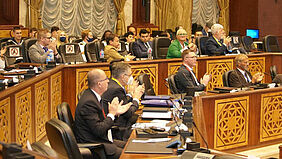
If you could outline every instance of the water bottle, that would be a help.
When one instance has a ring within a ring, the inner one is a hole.
[[[150,47],[148,50],[148,59],[151,60],[153,59],[152,54],[152,49]]]
[[[48,54],[46,60],[46,64],[49,64],[47,63],[51,61],[51,59],[50,54]]]
[[[51,61],[54,61],[54,55],[53,50],[49,50],[49,54]]]
[[[100,58],[103,59],[104,57],[104,51],[105,50],[101,49],[100,54]]]

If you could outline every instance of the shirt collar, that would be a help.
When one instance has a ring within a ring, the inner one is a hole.
[[[183,65],[189,69],[191,71],[193,71],[193,69],[186,64],[183,63]]]
[[[91,90],[95,95],[100,103],[101,100],[101,96],[96,92],[92,89]]]
[[[118,85],[124,89],[124,88],[117,79],[116,79],[112,77],[112,80],[116,82]]]
[[[240,68],[236,68],[244,75],[246,71],[240,69]]]

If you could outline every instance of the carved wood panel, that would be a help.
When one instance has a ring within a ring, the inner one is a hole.
[[[183,62],[179,62],[175,63],[168,63],[168,76],[172,74],[176,74],[178,70],[182,63]],[[193,71],[195,72],[197,79],[198,77],[198,61],[196,65],[193,69]]]
[[[215,119],[214,140],[214,148],[218,150],[222,150],[248,145],[248,129],[249,107],[249,96],[245,96],[243,97],[239,97],[227,99],[223,99],[217,100],[215,102]]]
[[[212,90],[216,87],[223,87],[223,83],[222,78],[223,73],[229,70],[232,70],[233,68],[233,59],[229,59],[225,60],[208,60],[207,63],[207,73],[212,75],[212,78],[208,85],[206,89],[208,92],[208,90]]]
[[[11,128],[10,111],[10,99],[9,97],[0,101],[0,141],[7,143],[9,143],[11,140]]]
[[[46,79],[36,84],[35,85],[35,119],[36,141],[38,141],[42,139],[46,134],[45,128],[45,124],[48,120],[48,114],[49,100],[48,96],[49,92],[48,83],[48,79]]]
[[[32,123],[31,104],[31,88],[29,87],[21,91],[15,95],[15,105],[16,127],[16,142],[23,145],[25,148],[27,140],[31,141],[29,142],[33,142],[32,139]]]
[[[58,105],[62,103],[62,72],[59,72],[51,76],[51,118],[55,118],[56,117],[57,119],[57,115],[56,111],[57,105]]]
[[[260,126],[260,142],[262,142],[270,140],[278,139],[282,137],[282,92],[277,92],[279,93],[272,93],[262,94],[261,97],[261,107]]]
[[[265,57],[256,57],[254,58],[249,58],[249,65],[248,67],[251,74],[253,75],[258,72],[265,72]],[[263,78],[262,83],[266,82],[265,81],[265,78]]]

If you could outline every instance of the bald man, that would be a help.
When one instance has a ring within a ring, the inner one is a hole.
[[[107,90],[109,81],[104,71],[98,69],[94,69],[88,73],[88,89],[84,92],[79,101],[76,108],[75,115],[74,131],[78,143],[93,143],[97,142],[99,143],[103,143],[105,151],[107,158],[118,159],[121,154],[123,148],[125,144],[125,142],[112,139],[111,128],[113,126],[115,117],[122,114],[128,110],[132,103],[121,106],[123,102],[119,102],[117,97],[112,100],[108,105],[108,112],[109,113],[105,114],[104,108],[100,103],[101,99],[101,95]]]

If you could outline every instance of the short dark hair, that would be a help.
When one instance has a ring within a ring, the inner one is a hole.
[[[140,37],[142,35],[140,34],[144,34],[151,33],[149,31],[145,29],[141,29],[139,33]]]
[[[37,31],[37,28],[33,28],[35,27],[29,29],[29,33],[34,32],[32,31]]]
[[[120,76],[124,73],[129,69],[132,67],[127,63],[121,62],[115,62],[112,66],[112,71],[111,73],[112,77],[117,79],[121,77]]]
[[[55,31],[58,31],[59,29],[59,27],[55,26],[54,25],[51,29],[51,33]]]
[[[17,26],[13,27],[12,31],[15,32],[17,30],[21,30],[21,28]]]
[[[191,52],[189,49],[184,50],[181,54],[181,57],[183,61],[185,57],[185,56]]]
[[[125,38],[129,36],[130,35],[134,36],[134,33],[130,31],[124,34],[124,36]]]
[[[111,33],[106,39],[105,39],[108,45],[109,45],[109,42],[114,40],[115,37],[119,37],[117,36],[119,35]]]
[[[107,36],[106,38],[106,33],[108,32],[112,33],[112,31],[110,30],[106,30],[103,34],[101,40],[102,41],[106,40]]]

